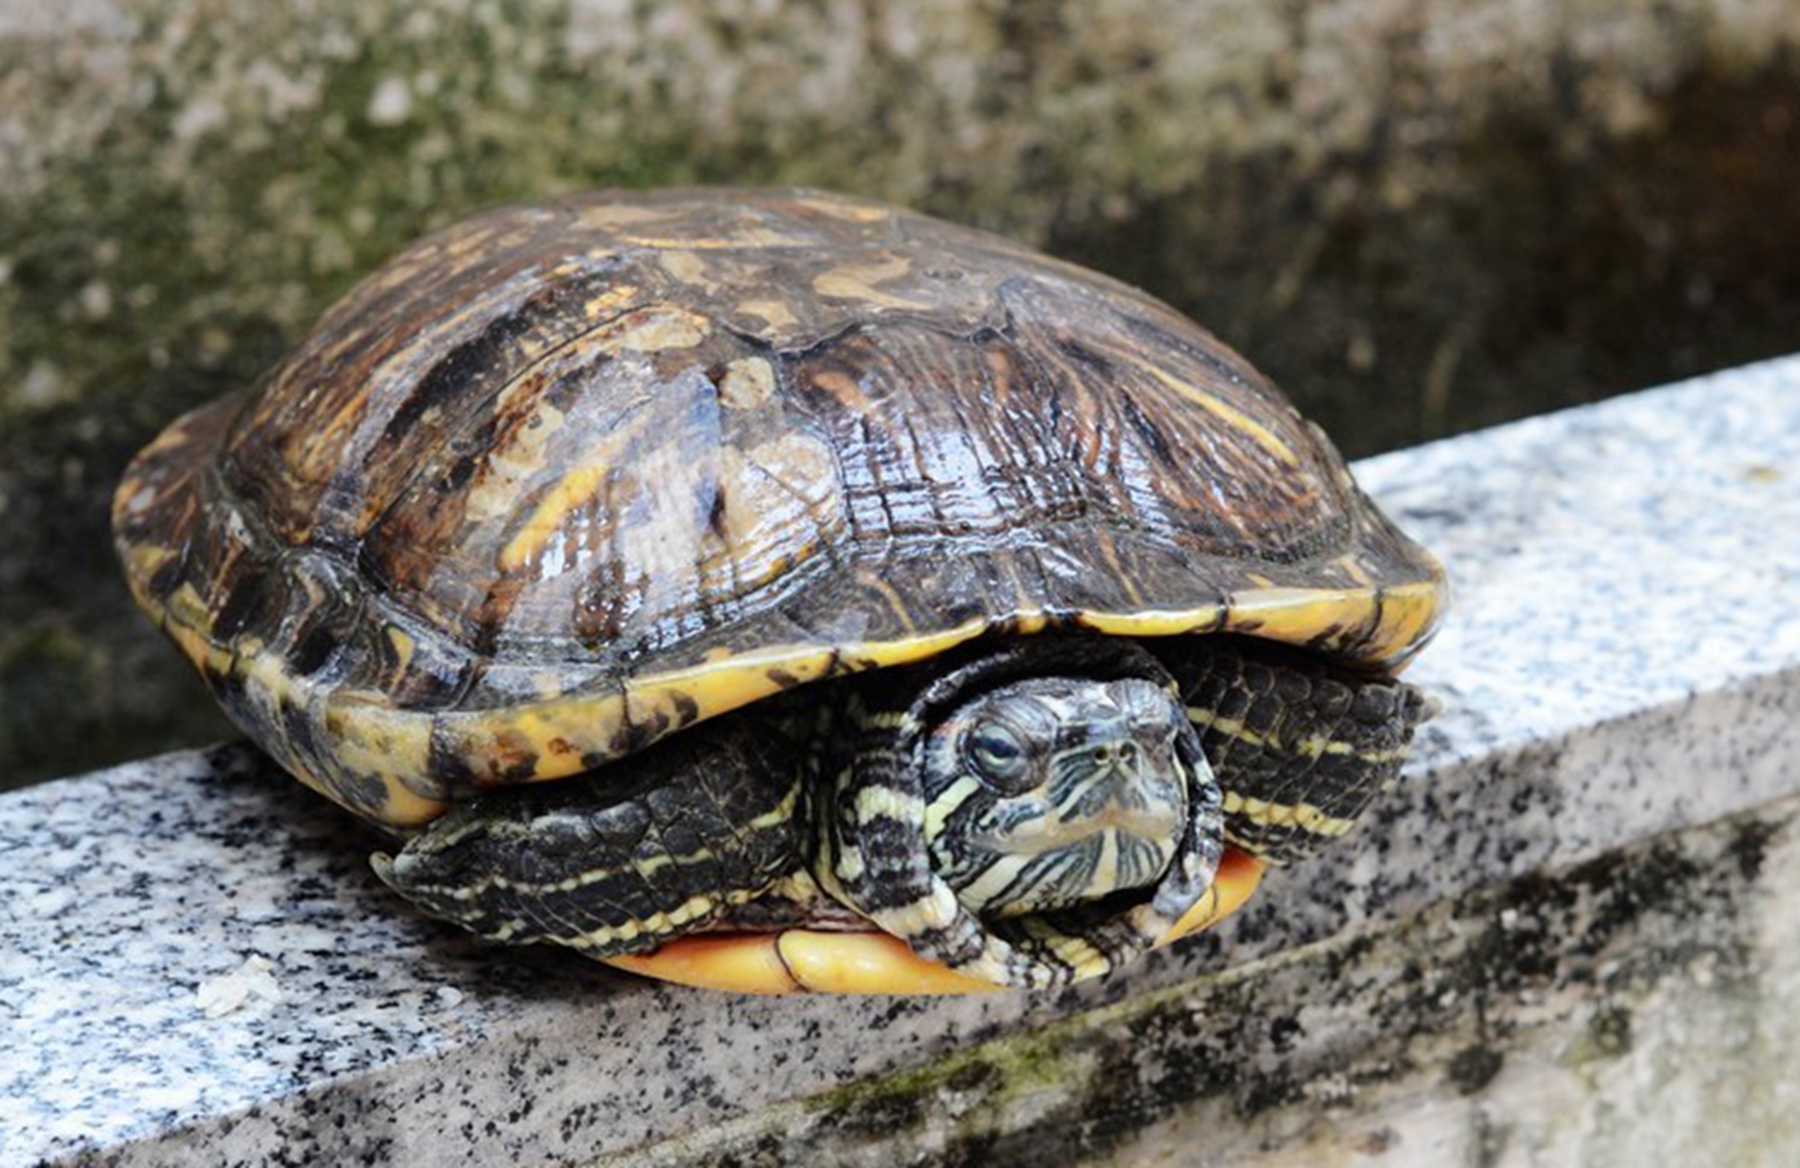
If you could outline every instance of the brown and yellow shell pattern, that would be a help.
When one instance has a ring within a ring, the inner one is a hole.
[[[133,593],[203,672],[231,715],[298,776],[355,812],[389,826],[421,824],[476,787],[568,776],[622,756],[687,725],[814,679],[926,658],[991,631],[1078,627],[1129,637],[1229,630],[1312,647],[1345,662],[1392,670],[1424,644],[1445,598],[1442,570],[1367,502],[1324,437],[1235,352],[1169,308],[1133,289],[986,234],[882,205],[809,191],[600,192],[489,213],[422,241],[379,269],[330,310],[313,336],[259,386],[180,418],[136,459],[115,498],[115,526]]]

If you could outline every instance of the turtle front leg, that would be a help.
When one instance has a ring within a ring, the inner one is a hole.
[[[1227,841],[1260,859],[1278,866],[1306,857],[1347,833],[1377,796],[1397,780],[1417,726],[1431,715],[1433,702],[1422,690],[1398,681],[1346,671],[1305,652],[1250,638],[1210,636],[1149,642],[1179,682],[1186,710],[1221,788]]]
[[[571,780],[485,792],[433,823],[392,857],[378,853],[371,862],[383,882],[427,911],[487,938],[506,943],[558,943],[597,958],[647,952],[675,937],[707,927],[737,907],[763,895],[803,863],[802,759],[784,732],[766,719],[741,714],[692,728],[649,749]]]

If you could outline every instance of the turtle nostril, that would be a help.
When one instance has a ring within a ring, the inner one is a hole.
[[[1123,743],[1110,743],[1093,747],[1089,756],[1095,765],[1104,767],[1115,764],[1131,764],[1139,759],[1139,748],[1135,743],[1125,742]]]

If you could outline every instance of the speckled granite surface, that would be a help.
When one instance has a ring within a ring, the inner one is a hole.
[[[1800,784],[1800,358],[1789,359],[1379,459],[1358,468],[1366,485],[1449,562],[1459,593],[1453,622],[1414,673],[1447,700],[1402,788],[1339,856],[1271,878],[1256,906],[1218,933],[1147,961],[1123,977],[1056,996],[925,1001],[740,999],[633,983],[557,955],[496,954],[406,912],[373,883],[356,826],[238,750],[174,756],[0,798],[0,1165],[73,1162],[568,1163],[608,1154],[1095,1006],[1167,987],[1361,923],[1394,919],[1498,877],[1585,861],[1637,839],[1772,802]]]

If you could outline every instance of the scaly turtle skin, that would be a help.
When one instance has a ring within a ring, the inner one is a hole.
[[[358,285],[260,386],[182,417],[138,456],[116,495],[114,523],[133,593],[199,668],[236,722],[302,781],[408,842],[377,870],[425,907],[500,939],[560,941],[606,959],[687,961],[702,946],[727,965],[790,939],[881,928],[966,981],[1052,985],[1104,971],[1239,899],[1259,866],[1227,861],[1234,888],[1214,881],[1224,842],[1278,863],[1342,834],[1396,769],[1425,703],[1391,677],[1429,638],[1446,594],[1441,569],[1360,494],[1329,442],[1237,354],[1165,306],[1125,286],[981,233],[876,204],[810,191],[601,192],[488,213],[421,241]]]

